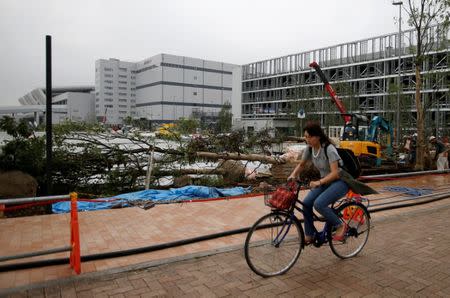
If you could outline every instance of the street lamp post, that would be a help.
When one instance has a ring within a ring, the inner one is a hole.
[[[400,138],[400,108],[401,76],[401,53],[402,49],[401,38],[401,9],[403,2],[401,1],[393,1],[392,4],[398,6],[399,8],[399,17],[398,24],[399,22],[398,43],[398,80],[397,101],[396,122],[396,142],[398,148],[400,146],[399,142]]]

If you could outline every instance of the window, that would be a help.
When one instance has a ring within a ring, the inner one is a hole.
[[[197,76],[194,76],[194,80],[197,80]]]
[[[103,82],[108,83],[113,83],[113,81],[111,80],[106,80]]]
[[[119,96],[127,96],[127,93],[119,93]]]
[[[128,112],[126,111],[119,111],[119,114],[126,114]]]
[[[119,90],[127,90],[127,87],[118,87]]]
[[[106,68],[105,66],[104,70],[107,71],[113,71],[113,69],[111,68]]]
[[[193,95],[196,96],[197,94],[197,92],[193,92]]]
[[[105,77],[108,77],[112,78],[114,76],[111,74],[105,74]]]
[[[127,69],[128,68],[119,67],[120,72],[121,71],[125,71],[126,73]]]
[[[113,90],[113,87],[109,86],[105,86],[105,89]]]
[[[127,108],[127,105],[119,105],[119,108]]]
[[[120,77],[118,78],[127,78],[127,75],[120,75],[121,74],[117,75]]]
[[[104,92],[105,95],[109,95],[111,96],[114,94],[111,92]]]
[[[134,82],[129,83],[133,86],[137,84]]]
[[[113,108],[113,105],[108,105],[110,104],[104,106],[107,108]]]
[[[119,102],[127,102],[127,99],[119,98]]]
[[[127,82],[125,81],[119,81],[120,84],[127,84]]]
[[[114,100],[111,98],[105,98],[104,101],[107,102],[111,102]]]

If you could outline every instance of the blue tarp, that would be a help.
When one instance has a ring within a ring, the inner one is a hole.
[[[147,201],[160,202],[162,203],[187,201],[196,199],[215,198],[230,196],[236,196],[250,192],[250,188],[237,187],[231,188],[220,188],[200,186],[187,186],[180,188],[173,188],[169,190],[154,190],[152,189],[118,195],[114,197],[106,199],[100,199],[103,201],[110,199],[110,202],[77,202],[78,211],[86,211],[108,209],[118,205],[123,206],[127,206],[127,201]],[[66,213],[70,212],[70,202],[59,202],[52,205],[52,209],[53,213]]]
[[[420,196],[424,195],[431,194],[433,189],[429,188],[416,188],[410,187],[392,186],[388,186],[384,187],[384,190],[392,192],[399,192],[414,196]]]

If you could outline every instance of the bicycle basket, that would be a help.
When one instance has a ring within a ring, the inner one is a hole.
[[[270,198],[269,196],[265,203],[269,206],[276,209],[288,209],[296,199],[297,194],[295,185],[295,181],[294,183],[289,183],[284,186],[278,187],[274,193],[273,193]]]

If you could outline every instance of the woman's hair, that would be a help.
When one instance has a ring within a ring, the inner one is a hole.
[[[321,127],[319,122],[314,121],[311,121],[307,122],[305,129],[304,127],[304,132],[309,132],[307,133],[311,136],[317,136],[321,139],[320,140],[321,145],[325,145],[326,146],[329,144],[333,144],[333,143],[325,134],[322,128]]]

